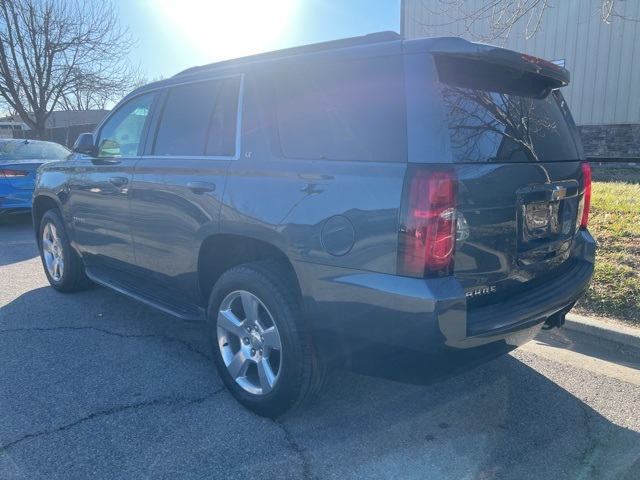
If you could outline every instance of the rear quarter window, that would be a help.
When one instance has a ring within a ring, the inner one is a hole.
[[[397,162],[407,160],[406,110],[404,82],[401,56],[392,56],[326,64],[288,66],[280,70],[274,81],[277,106],[277,120],[280,144],[284,156],[289,158]]]

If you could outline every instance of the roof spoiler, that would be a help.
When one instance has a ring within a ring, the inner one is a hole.
[[[468,49],[461,51],[457,48],[453,49],[435,49],[430,51],[436,60],[439,75],[442,82],[471,88],[484,89],[539,98],[544,98],[553,90],[568,85],[570,78],[568,70],[553,63],[539,58],[496,47],[467,43]]]

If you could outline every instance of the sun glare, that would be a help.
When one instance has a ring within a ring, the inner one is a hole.
[[[166,24],[175,30],[166,34],[171,35],[179,35],[189,43],[209,61],[215,61],[258,53],[274,49],[275,44],[284,36],[286,27],[292,16],[295,0],[160,0],[154,3]]]

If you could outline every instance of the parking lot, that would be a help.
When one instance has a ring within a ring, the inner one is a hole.
[[[201,325],[182,322],[101,287],[65,296],[48,287],[37,253],[29,217],[0,222],[0,479],[45,478],[454,478],[483,479],[506,478],[640,478],[640,355],[576,333],[548,332],[524,348],[460,376],[431,385],[408,384],[336,370],[318,400],[307,408],[273,421],[256,416],[236,403],[224,388],[211,361]]]

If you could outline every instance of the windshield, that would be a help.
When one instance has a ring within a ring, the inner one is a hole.
[[[554,94],[542,99],[537,99],[514,95],[461,87],[443,83],[443,91],[454,161],[467,163],[482,162],[510,163],[521,162],[541,162],[579,159],[571,130]]]
[[[9,141],[0,143],[0,159],[5,160],[47,159],[58,160],[66,158],[71,152],[67,149],[59,144],[44,142]]]

